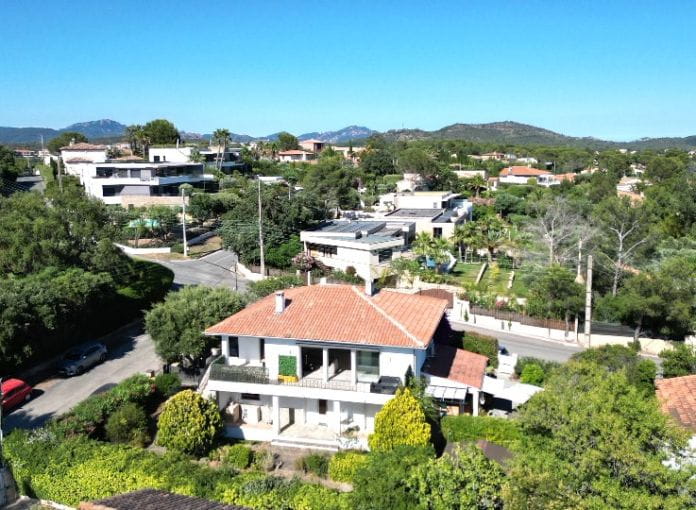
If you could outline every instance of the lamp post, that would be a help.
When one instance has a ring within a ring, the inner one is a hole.
[[[185,187],[183,186],[181,187],[182,205],[182,222],[183,244],[183,251],[184,257],[188,256],[187,240],[186,229],[186,217],[185,219],[186,214],[185,193]]]

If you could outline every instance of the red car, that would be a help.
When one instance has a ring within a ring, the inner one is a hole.
[[[5,411],[15,407],[26,401],[30,400],[33,389],[32,387],[23,381],[18,379],[8,379],[2,381],[1,389],[2,395],[2,410]]]

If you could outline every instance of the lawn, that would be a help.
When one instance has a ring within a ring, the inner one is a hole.
[[[474,284],[481,267],[481,263],[466,263],[458,262],[449,274],[457,280],[460,285],[465,284]]]
[[[524,268],[515,270],[515,277],[513,283],[512,290],[507,288],[510,273],[509,269],[501,268],[497,271],[488,266],[478,286],[479,290],[493,293],[497,295],[507,295],[511,294],[517,297],[526,297],[528,290],[524,282],[522,277],[528,270]],[[482,263],[464,263],[460,262],[455,265],[450,275],[455,281],[451,282],[462,286],[475,284],[476,278],[481,268]]]

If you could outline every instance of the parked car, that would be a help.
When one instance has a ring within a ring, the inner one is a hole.
[[[95,365],[106,360],[107,354],[107,348],[99,342],[70,350],[64,356],[59,365],[58,369],[59,373],[68,376],[79,375]]]
[[[11,378],[6,380],[2,381],[1,387],[2,397],[2,410],[4,411],[9,410],[31,399],[33,388],[25,382],[19,379]]]

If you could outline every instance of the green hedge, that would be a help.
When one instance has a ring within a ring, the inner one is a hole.
[[[279,375],[288,376],[297,376],[297,359],[295,356],[279,355]]]
[[[514,420],[503,419],[499,418],[463,415],[458,416],[447,416],[442,419],[441,426],[443,434],[449,442],[474,441],[480,439],[484,439],[509,448],[515,448],[519,443],[522,437],[521,432],[517,424]]]
[[[237,469],[246,469],[251,463],[253,455],[252,450],[248,447],[242,444],[236,444],[232,445],[225,445],[214,450],[210,453],[209,458],[212,460],[220,461],[222,465],[231,467]]]
[[[33,431],[16,430],[5,440],[5,454],[21,493],[34,497],[53,501],[76,507],[80,502],[94,500],[144,488],[153,488],[259,509],[315,510],[349,508],[346,503],[348,496],[320,486],[305,484],[295,480],[289,481],[259,473],[238,474],[233,470],[224,468],[214,469],[198,464],[181,455],[169,454],[162,456],[132,446],[103,443],[81,437],[61,441],[44,428]]]
[[[336,453],[330,460],[328,470],[329,477],[335,481],[352,483],[357,472],[367,463],[368,459],[367,455],[363,453],[355,451],[346,451]]]
[[[309,454],[296,460],[295,468],[306,473],[312,473],[322,478],[325,478],[328,472],[329,462],[329,458],[327,455],[319,454]]]

